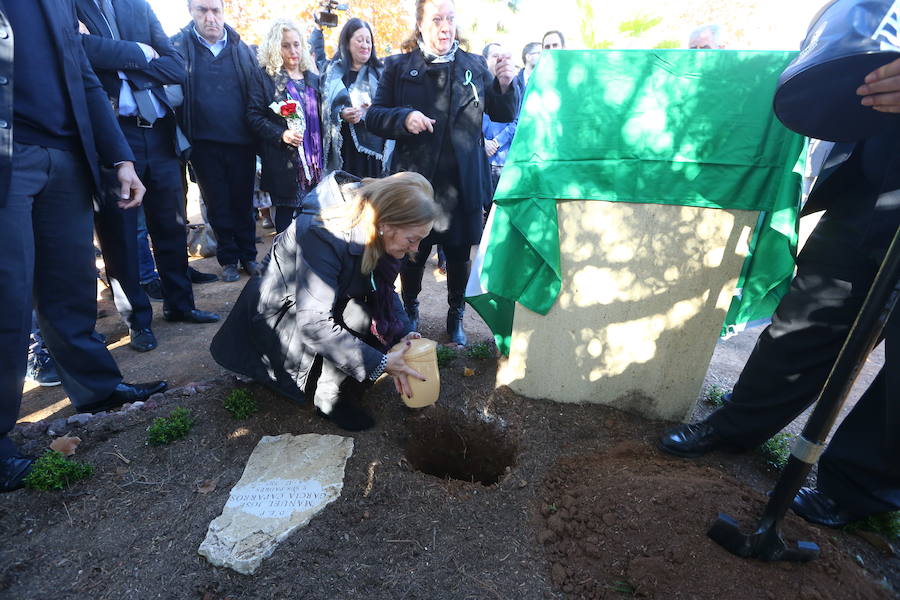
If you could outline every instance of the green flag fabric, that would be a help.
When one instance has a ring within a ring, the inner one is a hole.
[[[801,178],[793,170],[803,146],[803,138],[783,127],[770,110],[778,76],[797,53],[776,51],[680,50],[546,51],[528,83],[517,129],[494,199],[494,205],[467,289],[467,300],[491,327],[501,352],[508,355],[515,303],[545,315],[557,299],[562,286],[556,200],[601,200],[763,211],[722,332],[735,331],[749,321],[770,316],[792,278],[796,248]]]

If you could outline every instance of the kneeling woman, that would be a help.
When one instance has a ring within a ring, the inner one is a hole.
[[[384,372],[392,376],[398,393],[411,394],[407,377],[422,377],[403,360],[410,340],[421,336],[410,331],[409,322],[393,286],[404,255],[416,252],[420,241],[430,232],[438,211],[431,186],[423,176],[406,171],[383,179],[360,180],[339,170],[325,178],[304,200],[302,213],[275,241],[260,278],[249,280],[230,314],[212,341],[210,350],[215,360],[227,369],[247,376],[299,402],[311,395],[318,410],[346,430],[360,430],[373,426],[374,420],[353,401]],[[402,351],[388,352],[395,342],[406,339]]]

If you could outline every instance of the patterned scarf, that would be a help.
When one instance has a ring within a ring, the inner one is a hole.
[[[370,330],[387,349],[400,336],[404,328],[403,322],[394,314],[394,284],[401,268],[401,261],[385,253],[379,260],[372,274],[372,281],[375,289],[370,306],[372,313],[372,322]]]
[[[323,76],[322,115],[325,120],[324,131],[324,150],[326,167],[329,171],[341,169],[343,165],[341,155],[343,139],[341,135],[342,122],[339,118],[335,121],[335,112],[340,108],[352,106],[351,90],[346,87],[343,80],[346,73],[341,60],[335,60],[328,64]],[[357,151],[371,156],[384,163],[385,140],[368,131],[363,121],[357,126],[347,123]],[[374,96],[380,74],[378,69],[366,64],[359,71],[354,88],[368,93],[370,97]]]
[[[426,62],[436,64],[453,62],[455,59],[455,54],[459,47],[459,43],[458,40],[454,40],[453,44],[448,52],[443,55],[434,54],[425,44],[421,38],[418,41],[418,45],[425,58]]]
[[[297,153],[292,157],[297,171],[297,179],[301,192],[305,192],[313,188],[321,180],[323,163],[323,156],[321,140],[321,130],[316,90],[304,83],[299,86],[291,80],[283,68],[275,78],[275,101],[292,99],[300,103],[303,110],[298,112],[298,116],[302,121],[303,127],[296,129],[302,133],[303,141]]]

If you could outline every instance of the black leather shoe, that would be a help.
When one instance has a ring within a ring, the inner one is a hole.
[[[463,322],[464,308],[459,307],[455,308],[452,307],[448,309],[446,324],[447,334],[451,342],[460,346],[467,346],[467,337],[463,329]]]
[[[155,382],[132,384],[120,383],[110,395],[103,400],[76,407],[76,410],[81,413],[94,413],[115,408],[127,403],[131,403],[139,401],[146,401],[151,395],[165,391],[169,385],[164,381],[153,381]]]
[[[151,329],[146,328],[139,330],[130,330],[130,337],[129,346],[133,349],[139,352],[146,352],[155,349],[158,345],[157,341]]]
[[[202,284],[214,282],[219,280],[218,276],[214,274],[201,272],[189,266],[188,269],[188,273],[191,283],[196,284]]]
[[[236,264],[231,264],[222,266],[222,274],[221,279],[225,282],[234,282],[240,280],[240,275]]]
[[[164,300],[164,295],[163,293],[160,279],[156,278],[146,283],[140,284],[143,289],[151,301],[160,301]]]
[[[797,515],[810,522],[830,527],[841,527],[864,516],[843,508],[821,492],[811,488],[804,487],[799,489],[792,502],[791,508]]]
[[[661,435],[657,443],[659,449],[669,454],[684,458],[696,458],[715,450],[740,451],[737,447],[725,441],[707,420],[692,424],[683,424],[668,430]]]
[[[0,492],[11,492],[24,486],[24,480],[30,472],[34,463],[34,459],[18,456],[14,456],[0,459]]]
[[[259,265],[256,261],[251,261],[247,260],[245,261],[241,261],[241,266],[246,273],[252,278],[255,277],[259,277],[261,272]]]
[[[211,312],[194,309],[186,312],[163,310],[163,316],[164,320],[172,322],[180,322],[200,324],[213,323],[221,320],[219,315]]]

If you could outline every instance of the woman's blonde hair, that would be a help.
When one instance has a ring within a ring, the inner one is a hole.
[[[300,41],[300,49],[299,68],[302,73],[309,70],[312,62],[307,37],[296,21],[284,18],[279,18],[272,23],[265,37],[258,47],[258,59],[259,63],[271,77],[275,77],[283,68],[283,60],[281,54],[281,45],[284,32],[293,31],[298,34]]]
[[[433,186],[421,175],[414,172],[401,172],[382,179],[363,179],[361,185],[353,190],[353,197],[346,203],[323,210],[322,219],[326,228],[334,232],[344,232],[360,225],[364,226],[365,247],[361,268],[362,273],[371,273],[384,253],[383,240],[379,233],[383,226],[402,227],[418,226],[433,223],[439,215],[440,210],[434,199]]]

